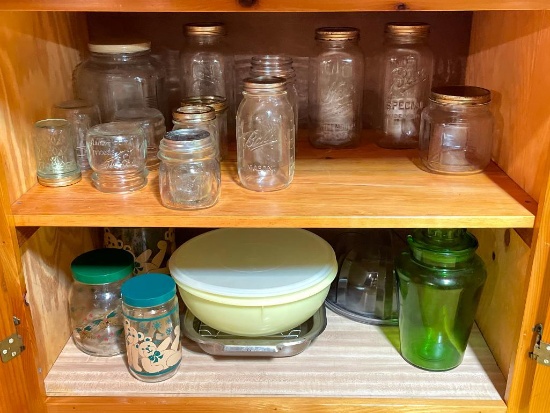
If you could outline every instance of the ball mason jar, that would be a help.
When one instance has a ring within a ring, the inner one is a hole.
[[[165,380],[171,377],[176,373],[181,361],[181,345],[179,311],[178,301],[176,295],[176,284],[170,276],[165,274],[149,273],[134,277],[125,282],[122,286],[122,311],[124,319],[124,332],[129,373],[138,379],[147,382],[157,382]]]
[[[384,51],[381,60],[382,79],[381,86],[382,131],[377,141],[378,145],[385,148],[396,149],[417,148],[420,130],[420,115],[423,109],[427,106],[431,87],[433,72],[433,54],[427,43],[430,27],[427,23],[387,23],[385,29]]]
[[[453,369],[461,363],[463,358],[486,277],[486,271],[483,261],[475,252],[478,246],[476,238],[464,229],[417,229],[407,239],[410,249],[397,257],[395,267],[398,278],[400,307],[399,324],[401,351],[403,358],[413,365],[427,370],[438,371]]]
[[[362,124],[362,114],[364,58],[358,45],[359,35],[359,30],[355,28],[343,27],[324,27],[316,30],[317,51],[315,57],[310,58],[309,69],[309,122],[310,126],[309,137],[310,142],[314,147],[323,148],[352,147],[359,145]]]
[[[243,99],[240,104],[237,113],[237,128],[236,132],[237,146],[237,165],[240,182],[244,188],[256,191],[273,191],[285,188],[291,183],[294,174],[295,150],[295,135],[294,114],[286,93],[286,80],[278,77],[257,77],[244,79]]]
[[[165,77],[165,69],[163,65],[151,56],[151,42],[133,43],[101,43],[97,42],[88,44],[90,54],[89,58],[76,67],[74,75],[75,89],[77,97],[97,105],[100,110],[102,122],[110,122],[114,120],[115,113],[120,110],[132,107],[149,107],[158,109],[164,113],[165,105],[165,93],[164,89]]]
[[[121,285],[132,276],[134,267],[134,258],[129,251],[103,248],[86,252],[75,258],[71,264],[71,271],[74,279],[69,296],[69,305],[72,334],[75,345],[84,353],[95,356],[111,356],[123,353],[125,348],[121,304]]]
[[[445,86],[432,89],[429,106],[421,113],[421,130],[419,146],[421,161],[430,172],[446,174],[471,174],[483,171],[490,162],[491,157],[493,134],[493,116],[489,108],[491,94],[489,90],[471,86]]]

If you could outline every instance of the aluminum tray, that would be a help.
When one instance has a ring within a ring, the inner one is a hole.
[[[196,342],[202,350],[211,355],[222,356],[274,357],[287,357],[297,355],[306,349],[316,337],[322,333],[326,326],[326,314],[324,304],[312,317],[298,327],[285,332],[263,337],[241,337],[221,332],[204,324],[187,309],[183,321],[183,333],[190,339]]]

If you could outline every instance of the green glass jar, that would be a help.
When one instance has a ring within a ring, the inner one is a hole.
[[[478,246],[476,238],[464,229],[417,229],[407,240],[410,249],[397,257],[395,266],[399,284],[400,313],[399,322],[401,353],[404,359],[415,366],[432,371],[442,371],[455,368],[461,363],[473,324],[475,315],[486,278],[486,271],[483,261],[475,252]]]

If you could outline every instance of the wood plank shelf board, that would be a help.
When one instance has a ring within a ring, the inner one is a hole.
[[[437,0],[410,0],[402,2],[382,0],[348,0],[330,1],[308,0],[259,0],[255,1],[223,0],[198,1],[194,0],[158,0],[154,2],[147,0],[121,0],[114,2],[110,0],[79,0],[75,1],[61,0],[3,0],[0,4],[0,10],[27,11],[99,11],[122,12],[176,12],[180,11],[195,12],[238,12],[255,11],[266,12],[270,11],[289,12],[370,11],[438,11],[491,10],[548,10],[550,6],[546,0],[456,0],[452,2]]]
[[[117,226],[244,227],[409,228],[418,227],[533,228],[537,203],[493,163],[483,173],[465,176],[436,175],[421,169],[416,150],[395,151],[382,149],[368,142],[355,149],[331,150],[313,149],[301,140],[298,145],[294,180],[289,187],[281,191],[260,193],[244,189],[239,184],[235,161],[222,162],[222,178],[221,195],[218,204],[208,209],[189,211],[178,211],[163,207],[160,200],[157,171],[150,172],[148,185],[141,190],[127,194],[102,194],[91,185],[90,172],[84,173],[82,181],[72,186],[57,188],[45,187],[37,184],[11,205],[16,226]]]
[[[409,400],[411,405],[427,400],[459,400],[485,402],[490,406],[506,407],[502,400],[506,385],[505,381],[478,329],[474,327],[463,363],[455,369],[447,372],[429,372],[414,367],[403,360],[398,351],[398,327],[378,327],[357,323],[327,310],[327,329],[302,353],[292,357],[274,359],[214,357],[204,353],[194,342],[184,339],[182,364],[174,377],[159,383],[144,383],[132,377],[127,370],[124,355],[107,358],[89,356],[79,351],[70,339],[45,379],[46,394],[52,399],[58,397],[123,397],[127,398],[154,397],[204,398],[221,397],[286,397]]]

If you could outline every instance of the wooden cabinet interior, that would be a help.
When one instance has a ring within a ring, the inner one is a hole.
[[[175,47],[181,38],[181,24],[186,21],[210,18],[209,14],[99,14],[69,13],[55,12],[1,12],[0,39],[5,57],[0,63],[3,86],[0,90],[1,133],[3,222],[1,235],[12,241],[7,250],[10,257],[2,257],[2,269],[10,297],[17,297],[27,290],[32,321],[26,308],[25,321],[18,331],[33,341],[17,362],[29,373],[25,383],[27,396],[38,412],[44,396],[43,380],[70,336],[66,303],[66,297],[70,278],[69,263],[73,256],[98,245],[97,236],[96,222],[75,219],[73,224],[82,228],[62,228],[68,224],[55,223],[53,227],[35,217],[26,221],[12,214],[21,198],[35,185],[35,169],[30,130],[34,121],[46,117],[51,104],[71,97],[71,72],[83,55],[88,37],[104,34],[107,26],[147,36],[166,46]],[[457,56],[451,79],[490,88],[494,93],[494,107],[498,128],[493,158],[497,165],[523,189],[523,199],[542,200],[547,183],[550,116],[545,102],[550,91],[550,79],[546,74],[550,64],[548,54],[543,52],[550,47],[550,15],[545,11],[477,11],[473,13],[410,13],[395,15],[398,19],[426,20],[433,24],[434,49],[442,56]],[[477,319],[478,324],[508,384],[505,400],[514,408],[525,407],[530,395],[530,379],[532,372],[524,353],[530,342],[530,329],[538,313],[533,309],[523,312],[530,306],[545,307],[543,296],[540,303],[535,289],[550,284],[539,274],[546,268],[544,263],[534,262],[533,257],[538,255],[547,236],[537,229],[542,216],[539,211],[531,249],[513,232],[508,236],[496,217],[487,219],[486,225],[477,224],[476,234],[481,240],[481,253],[491,272]],[[380,42],[382,25],[394,15],[370,12],[366,13],[312,14],[214,14],[217,20],[226,18],[234,32],[239,53],[275,52],[288,44],[292,45],[291,53],[307,55],[311,50],[314,26],[334,23],[361,26],[366,55],[372,54]],[[81,402],[88,403],[90,411],[114,401],[108,398],[70,399],[48,398],[49,411],[64,411]],[[426,400],[410,402],[411,406],[420,403],[422,411],[437,411],[447,404],[457,411],[474,411],[476,402],[441,401]],[[331,399],[323,402],[326,410],[341,403],[351,409],[355,406],[393,405],[393,401],[367,400],[342,401]],[[45,225],[18,248],[15,231],[16,220],[21,225]],[[299,220],[290,222],[281,217],[272,226],[299,226]],[[280,402],[257,398],[255,407],[275,405]],[[216,401],[198,401],[193,407],[208,406],[214,410]],[[502,405],[483,405],[483,411],[503,411]],[[138,226],[139,220],[130,216],[121,225]],[[281,21],[288,24],[284,37],[278,30]],[[297,409],[304,403],[297,399],[289,405]],[[203,224],[197,223],[192,226],[210,226],[206,212]],[[167,406],[186,403],[180,400],[168,402]],[[445,36],[438,37],[436,28],[446,32]],[[413,411],[413,407],[399,407],[400,411]],[[68,220],[79,211],[67,212]],[[451,47],[445,48],[445,41],[450,40]],[[549,207],[541,202],[539,210]],[[185,227],[185,218],[177,222]],[[260,36],[265,27],[268,35]],[[234,408],[244,407],[239,401]],[[327,227],[337,221],[327,221]],[[530,227],[532,223],[516,225]],[[406,227],[404,218],[400,227]]]

